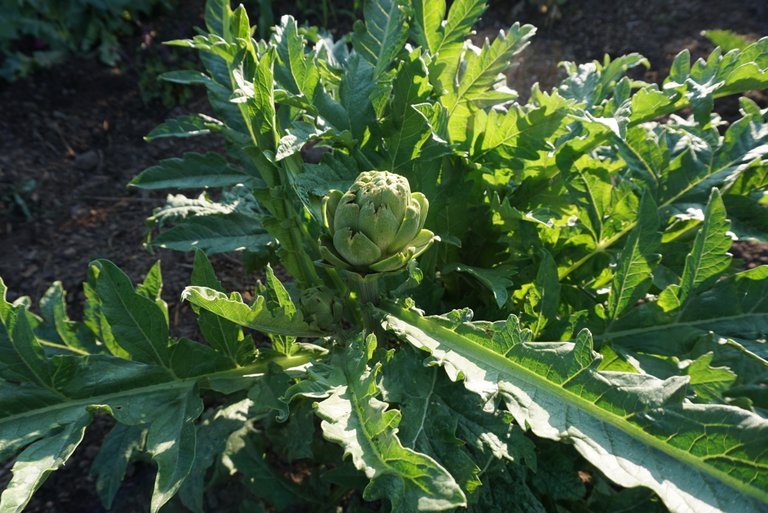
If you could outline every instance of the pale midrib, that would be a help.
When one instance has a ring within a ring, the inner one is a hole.
[[[401,476],[404,480],[406,478],[388,463],[386,456],[382,452],[380,447],[375,443],[374,438],[369,431],[367,421],[368,417],[365,413],[354,387],[349,384],[354,380],[359,379],[354,376],[351,376],[345,372],[345,377],[347,381],[347,390],[351,397],[350,401],[351,405],[351,412],[357,417],[360,427],[371,450],[377,460],[379,461],[380,465],[390,473]],[[382,421],[385,411],[381,411],[381,415]],[[339,421],[334,419],[337,423]]]
[[[567,404],[569,403],[586,412],[598,421],[609,425],[636,440],[656,449],[675,460],[682,461],[701,472],[709,475],[738,491],[745,491],[759,500],[766,500],[766,494],[762,493],[751,485],[742,482],[705,463],[684,451],[664,443],[633,424],[627,422],[600,408],[591,402],[566,390],[527,368],[520,365],[440,325],[434,324],[412,312],[403,309],[396,305],[383,305],[384,310],[397,320],[406,324],[428,335],[433,334],[437,335],[436,342],[448,345],[453,351],[471,360],[479,361],[510,374],[535,388],[544,389]]]
[[[144,331],[144,328],[140,322],[135,318],[132,310],[128,306],[122,295],[115,290],[117,298],[119,299],[120,304],[132,322],[138,329],[138,330],[149,345],[152,353],[154,353],[157,363],[171,373],[175,377],[176,377],[172,370],[169,367],[164,359],[159,353],[153,342],[152,338]],[[132,289],[128,292],[130,293],[137,294]]]
[[[752,317],[756,315],[764,315],[768,316],[768,312],[750,312],[752,311],[734,315],[687,321],[680,321],[672,323],[655,326],[651,326],[635,328],[625,330],[608,332],[598,335],[594,335],[594,340],[602,340],[623,337],[641,333],[646,333],[670,329],[679,326],[696,326],[700,324],[705,325],[713,324],[726,321],[735,320]]]
[[[0,425],[60,410],[66,410],[72,408],[106,404],[111,400],[137,395],[145,395],[160,391],[182,389],[193,385],[201,380],[231,377],[241,377],[251,374],[261,373],[265,371],[270,362],[276,363],[283,368],[289,368],[306,364],[312,360],[312,355],[302,355],[298,356],[285,356],[264,362],[213,373],[187,378],[182,378],[146,386],[140,387],[79,399],[70,399],[66,402],[51,405],[11,415],[0,419]]]
[[[369,417],[365,413],[355,389],[348,384],[357,378],[354,376],[349,376],[345,371],[345,376],[348,382],[347,388],[352,398],[350,401],[352,410],[357,417],[359,424],[372,451],[379,463],[390,473],[394,475],[399,476],[405,481],[409,482],[430,496],[433,496],[433,492],[421,485],[419,480],[411,476],[407,476],[391,465],[379,446],[375,442],[374,438],[368,430],[368,424],[365,420]],[[399,446],[403,451],[410,451],[407,447],[402,446],[401,442],[394,445]],[[399,441],[388,427],[389,435],[395,437],[398,443]],[[382,422],[386,410],[382,410],[381,414]],[[416,453],[423,457],[424,455]]]
[[[429,408],[429,401],[434,392],[436,381],[437,373],[435,369],[433,369],[431,385],[429,390],[427,394],[424,399],[424,406],[422,412],[421,418],[418,429],[416,433],[412,438],[412,442],[408,445],[415,447],[416,442],[423,431],[425,423],[427,412]]]

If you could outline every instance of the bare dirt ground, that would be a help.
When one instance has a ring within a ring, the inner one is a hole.
[[[169,109],[157,103],[145,104],[136,85],[142,74],[138,57],[141,45],[195,34],[192,27],[202,24],[202,0],[186,0],[177,11],[146,22],[137,38],[124,44],[125,59],[119,68],[110,69],[90,60],[75,60],[12,84],[0,84],[0,274],[8,287],[10,300],[26,294],[37,301],[54,279],[64,282],[72,315],[78,318],[83,297],[80,285],[86,276],[88,262],[96,258],[111,258],[135,280],[140,280],[155,260],[161,257],[174,334],[187,334],[191,328],[188,308],[177,300],[189,279],[191,256],[162,250],[152,254],[141,247],[145,236],[144,219],[163,202],[164,194],[148,194],[126,188],[127,181],[159,160],[189,151],[204,151],[216,147],[215,140],[180,140],[145,143],[142,137],[168,116],[208,110],[205,96],[197,90],[187,104]],[[554,85],[562,75],[556,64],[564,59],[580,62],[637,51],[650,59],[651,69],[640,72],[645,81],[661,81],[675,53],[687,47],[695,57],[707,54],[713,47],[699,32],[706,29],[729,29],[752,39],[768,34],[768,9],[762,0],[619,1],[567,0],[557,18],[507,0],[493,0],[478,35],[490,35],[517,20],[538,25],[539,33],[509,76],[511,85],[524,95],[536,81],[546,88]],[[108,421],[96,422],[73,460],[48,480],[26,512],[105,512],[97,500],[88,470]],[[151,466],[133,465],[113,512],[143,512],[151,489]],[[214,260],[227,288],[246,291],[256,279],[243,271],[236,257],[224,256]],[[763,245],[742,243],[733,252],[750,266],[768,262],[768,249]],[[736,103],[726,99],[721,106],[725,116],[735,113]],[[0,467],[0,490],[9,469]],[[754,97],[765,105],[766,95],[758,93]]]

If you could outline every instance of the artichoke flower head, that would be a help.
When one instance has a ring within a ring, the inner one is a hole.
[[[387,272],[402,269],[408,261],[425,251],[436,238],[432,232],[423,228],[428,211],[428,200],[421,192],[411,192],[409,183],[405,177],[385,171],[367,171],[361,173],[346,193],[334,189],[325,196],[322,207],[324,224],[328,235],[321,240],[321,254],[329,262],[338,267],[364,274],[375,272]]]

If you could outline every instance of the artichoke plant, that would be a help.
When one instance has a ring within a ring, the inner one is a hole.
[[[321,241],[321,253],[326,260],[337,267],[362,274],[395,271],[403,268],[409,260],[423,253],[436,238],[431,231],[424,229],[428,208],[428,200],[421,192],[411,192],[407,178],[394,173],[374,170],[361,173],[347,192],[332,190],[325,196],[322,207],[324,225],[328,233]]]

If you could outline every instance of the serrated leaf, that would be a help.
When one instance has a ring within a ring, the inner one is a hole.
[[[224,214],[212,214],[193,217],[164,231],[153,240],[151,244],[159,247],[181,251],[189,251],[198,249],[208,254],[245,250],[258,251],[273,243],[274,238],[266,233],[260,221],[255,216],[234,212]]]
[[[535,339],[550,321],[555,321],[560,299],[560,285],[555,261],[548,251],[544,251],[543,256],[538,268],[535,281],[526,298],[526,311],[536,318],[532,328]]]
[[[452,135],[461,133],[464,129],[465,124],[470,112],[469,102],[476,102],[489,97],[495,97],[494,87],[497,83],[499,74],[503,72],[509,65],[510,59],[525,48],[528,40],[536,32],[533,26],[516,24],[511,26],[508,32],[501,31],[491,44],[487,41],[481,49],[477,49],[477,53],[471,49],[467,50],[464,55],[464,60],[456,77],[450,77],[455,80],[456,85],[449,87],[447,92],[441,99],[449,114],[449,130]],[[509,93],[505,93],[509,100],[514,97]]]
[[[641,200],[637,224],[630,234],[618,259],[618,265],[613,278],[608,299],[607,310],[608,318],[613,320],[619,317],[631,306],[647,292],[652,276],[653,267],[658,263],[659,256],[656,252],[660,242],[659,222],[656,204],[649,194],[644,194]]]
[[[718,189],[713,189],[704,214],[704,221],[694,241],[693,247],[686,258],[682,277],[679,285],[672,285],[663,291],[660,300],[667,310],[671,309],[671,305],[684,306],[693,292],[714,282],[729,266],[731,259],[731,255],[727,253],[732,244],[732,240],[727,234],[730,224],[727,219],[724,205]],[[667,295],[674,295],[674,299]]]
[[[63,464],[78,444],[94,410],[108,412],[117,420],[119,436],[108,440],[95,468],[99,475],[100,495],[105,502],[110,502],[124,472],[129,455],[139,442],[134,435],[147,428],[146,450],[159,465],[152,508],[155,512],[175,493],[191,467],[194,454],[194,421],[203,408],[196,386],[225,380],[252,383],[253,377],[273,368],[280,369],[306,365],[311,358],[303,346],[297,347],[292,356],[270,354],[252,355],[247,365],[240,367],[207,347],[182,338],[169,348],[166,334],[158,339],[156,325],[163,315],[148,296],[155,297],[159,291],[159,276],[146,283],[142,295],[136,292],[127,277],[111,263],[100,259],[92,265],[91,283],[98,293],[106,314],[100,322],[117,322],[110,328],[134,353],[145,356],[147,363],[106,354],[84,355],[79,353],[59,355],[49,358],[41,352],[42,363],[51,370],[51,383],[37,383],[33,377],[15,376],[15,383],[0,379],[0,460],[16,457],[13,476],[0,501],[0,509],[3,513],[20,511],[48,474]],[[12,324],[15,332],[26,322],[28,315],[22,312],[16,317],[13,309],[24,310],[20,303],[0,320],[1,334],[8,331],[6,323]],[[152,354],[153,344],[161,338],[163,343],[159,350],[170,352],[170,372],[164,355]],[[137,330],[135,320],[139,315],[149,330],[143,333]],[[138,431],[124,426],[139,426]],[[106,462],[107,455],[116,460]]]
[[[404,5],[400,0],[366,0],[364,7],[364,24],[359,22],[355,24],[352,40],[354,49],[375,67],[374,77],[378,78],[387,68],[404,46],[408,32],[407,18]]]
[[[458,60],[457,57],[462,45],[472,34],[472,28],[485,10],[487,5],[485,0],[455,0],[451,5],[446,18],[440,40],[431,53],[438,55],[438,59],[441,63]]]
[[[315,331],[298,315],[289,316],[280,307],[271,311],[264,296],[257,296],[251,306],[245,304],[239,294],[235,293],[230,297],[223,293],[206,287],[190,286],[185,288],[182,294],[182,299],[211,312],[238,325],[251,328],[264,333],[296,337],[307,337],[320,336],[321,334]]]
[[[329,397],[315,404],[316,413],[322,420],[321,427],[325,438],[342,446],[346,455],[350,455],[356,468],[366,474],[370,481],[362,496],[367,500],[387,499],[391,505],[392,511],[407,513],[426,510],[439,511],[467,505],[464,494],[449,473],[430,457],[403,446],[397,437],[395,428],[401,422],[398,410],[387,409],[388,405],[377,398],[376,376],[379,370],[378,366],[371,369],[367,364],[369,356],[376,344],[375,337],[371,335],[364,341],[360,338],[352,342],[346,354],[337,356],[335,383]]]
[[[235,470],[243,476],[243,482],[247,490],[254,496],[265,500],[279,510],[287,510],[303,503],[310,502],[311,498],[305,496],[300,488],[280,474],[265,460],[265,453],[263,449],[263,443],[260,438],[252,436],[247,428],[242,428],[228,437],[224,457],[224,464],[234,472]]]
[[[722,338],[731,338],[758,341],[768,333],[768,266],[761,266],[750,270],[740,272],[718,282],[711,288],[690,296],[684,310],[680,310],[678,305],[665,309],[658,303],[649,303],[637,306],[612,325],[608,332],[596,335],[595,339],[604,342],[613,342],[632,350],[638,350],[659,355],[687,355],[697,339],[710,333]]]
[[[216,458],[224,451],[227,439],[234,431],[241,429],[248,418],[248,411],[253,403],[248,398],[214,411],[210,411],[208,415],[204,414],[197,428],[195,455],[193,464],[179,491],[179,497],[184,505],[196,513],[203,513],[203,495],[205,484],[205,475]]]
[[[244,341],[241,328],[235,324],[206,310],[201,310],[198,315],[198,325],[206,340],[212,347],[232,360],[236,362],[240,344]],[[213,267],[202,251],[196,249],[191,280],[191,285],[207,287],[220,292],[225,290],[216,276]]]
[[[40,310],[45,322],[35,330],[38,337],[47,339],[54,342],[59,342],[76,351],[82,351],[91,353],[98,352],[93,335],[83,323],[72,321],[67,315],[65,298],[66,294],[60,281],[55,281],[44,294],[40,301]]]
[[[565,98],[579,102],[587,112],[592,111],[594,106],[599,105],[614,91],[617,84],[629,69],[642,65],[648,67],[649,63],[641,54],[631,53],[611,60],[607,55],[603,62],[594,61],[578,65],[568,62],[563,64],[567,72],[568,76],[558,88],[558,92]]]
[[[461,264],[454,264],[447,267],[444,271],[445,273],[454,272],[459,272],[468,274],[476,279],[490,291],[491,291],[498,307],[502,307],[507,301],[509,296],[508,289],[513,285],[513,281],[509,278],[516,273],[511,268],[504,266],[491,269],[487,269]]]
[[[481,485],[481,470],[478,464],[483,464],[467,446],[472,446],[485,458],[495,458],[522,463],[523,459],[530,467],[537,467],[532,443],[500,411],[493,414],[483,412],[479,397],[449,382],[436,367],[425,367],[411,351],[398,351],[383,368],[382,388],[387,401],[398,403],[403,416],[398,428],[399,437],[404,445],[431,456],[440,462],[458,482],[472,503]]]
[[[702,30],[702,35],[711,41],[715,45],[719,47],[724,51],[727,52],[734,49],[742,50],[750,44],[744,37],[730,30]]]
[[[96,490],[102,504],[105,508],[110,509],[123,480],[128,464],[136,451],[140,450],[144,444],[145,428],[137,426],[128,426],[121,424],[117,424],[110,431],[104,439],[100,449],[90,468],[90,473],[96,476]]]
[[[208,116],[201,114],[194,114],[169,119],[160,124],[145,136],[145,140],[149,142],[159,139],[169,137],[183,138],[201,136],[220,131],[223,126],[222,122]]]
[[[556,440],[569,439],[580,453],[621,486],[646,486],[654,490],[674,512],[689,513],[760,510],[768,503],[768,495],[764,492],[768,475],[760,470],[768,457],[758,439],[768,433],[768,421],[739,408],[716,405],[692,405],[681,401],[686,378],[658,379],[648,375],[624,373],[606,373],[594,370],[595,359],[588,332],[581,333],[575,343],[529,343],[530,332],[521,329],[514,315],[505,322],[451,325],[451,330],[440,322],[388,304],[385,325],[404,340],[431,353],[431,360],[442,365],[452,379],[463,379],[465,386],[488,400],[500,395],[519,425],[528,426],[539,436]]]
[[[111,332],[118,344],[136,360],[168,367],[170,356],[168,344],[168,324],[161,308],[154,302],[136,293],[128,277],[111,262],[104,260],[97,260],[90,265],[97,274],[96,288],[101,304],[101,308],[110,326]]]
[[[203,404],[197,393],[191,389],[182,392],[174,399],[166,403],[166,407],[153,421],[148,430],[146,445],[158,467],[151,503],[151,512],[156,513],[176,493],[192,466],[195,455],[196,435],[194,421],[202,412]]]
[[[319,128],[312,124],[303,122],[295,122],[286,130],[286,134],[281,137],[275,157],[277,162],[297,153],[308,143],[319,139],[330,132],[330,130],[324,130]]]
[[[546,149],[546,142],[557,132],[566,116],[566,102],[556,94],[552,94],[547,105],[526,111],[516,105],[505,111],[494,109],[488,112],[478,111],[471,119],[472,140],[468,141],[471,145],[469,152],[473,160],[478,160],[488,154],[497,155],[503,158],[518,158],[534,160],[538,157],[538,152]],[[460,136],[456,133],[452,140],[461,140]]]
[[[412,32],[415,40],[423,47],[427,49],[434,55],[437,51],[439,46],[443,39],[442,22],[445,15],[446,7],[445,0],[416,0],[412,2],[413,16]]]
[[[290,295],[281,282],[275,275],[270,265],[268,263],[265,269],[265,276],[264,285],[260,282],[257,284],[256,291],[260,296],[264,298],[266,307],[269,311],[276,312],[291,319],[298,320],[302,319],[301,315],[298,311]],[[295,341],[295,337],[278,334],[267,334],[272,342],[272,348],[281,353],[287,354],[291,354]]]
[[[150,190],[163,189],[187,189],[225,187],[240,184],[248,184],[252,182],[252,178],[230,163],[220,154],[212,152],[203,154],[190,152],[179,158],[172,158],[163,160],[158,164],[148,168],[130,181],[129,185],[137,188]]]
[[[290,16],[282,16],[280,25],[274,28],[275,32],[273,37],[277,47],[278,66],[275,67],[275,80],[280,86],[294,94],[305,96],[310,103],[313,99],[315,90],[320,78],[318,68],[313,58],[313,53],[306,52],[306,44],[299,32],[296,20]]]
[[[82,440],[87,425],[90,421],[90,415],[82,408],[80,415],[73,422],[65,424],[54,434],[41,439],[31,444],[18,455],[12,469],[13,476],[0,497],[0,513],[20,513],[29,501],[32,495],[43,482],[49,473],[61,467],[72,454]]]
[[[484,485],[480,488],[476,501],[468,506],[468,513],[543,513],[547,511],[540,500],[526,481],[526,473],[523,467],[519,465],[491,463],[485,470],[484,479]],[[558,466],[563,464],[558,462]]]
[[[409,54],[406,60],[394,78],[391,102],[387,113],[388,115],[382,127],[387,153],[387,169],[400,174],[406,174],[408,169],[419,155],[421,148],[431,134],[428,123],[424,118],[413,106],[426,100],[432,88],[428,80],[428,73],[426,64],[417,49]]]
[[[339,102],[346,112],[346,116],[349,121],[347,126],[335,126],[341,132],[347,128],[356,139],[361,140],[365,131],[376,120],[370,98],[375,83],[374,78],[374,68],[365,60],[353,54],[346,62],[346,68],[339,89]]]
[[[6,321],[0,324],[0,377],[13,381],[29,381],[46,388],[51,382],[50,369],[45,359],[41,345],[35,336],[27,316],[26,307],[20,306],[11,306],[6,315]]]
[[[704,401],[713,402],[722,399],[724,392],[737,380],[737,375],[729,369],[724,367],[713,367],[710,365],[715,355],[711,352],[703,355],[692,362],[686,369],[686,373],[690,378],[690,386],[694,391],[697,397]]]

